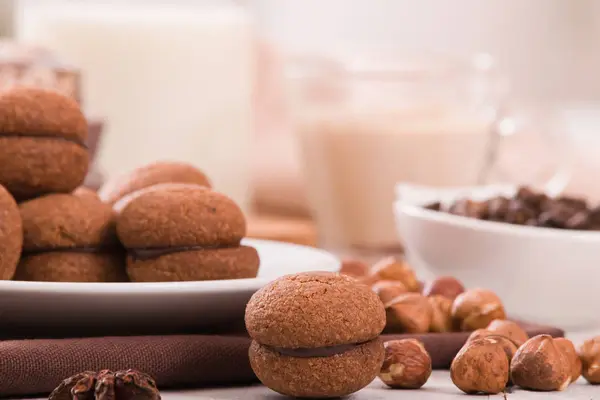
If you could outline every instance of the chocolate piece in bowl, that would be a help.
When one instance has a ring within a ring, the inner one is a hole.
[[[135,192],[119,203],[120,212],[117,221],[117,231],[119,238],[127,250],[127,271],[131,280],[139,282],[212,280],[252,278],[256,277],[260,262],[256,248],[239,244],[246,233],[246,220],[239,206],[227,196],[201,186],[181,184],[162,184]]]
[[[205,173],[192,165],[183,162],[161,161],[138,168],[128,173],[110,180],[105,183],[99,190],[99,195],[102,200],[110,204],[114,204],[124,197],[136,191],[152,186],[160,184],[170,183],[193,184],[210,188],[211,184]]]
[[[382,303],[369,288],[346,276],[332,273],[313,272],[285,276],[272,282],[254,294],[247,305],[245,320],[248,332],[253,340],[249,352],[251,365],[258,378],[271,389],[282,394],[295,397],[322,398],[331,398],[349,395],[368,385],[379,374],[384,358],[384,348],[379,336],[385,325],[385,313]]]
[[[423,208],[442,211],[461,216],[520,225],[573,230],[600,230],[600,214],[598,207],[591,207],[586,199],[568,196],[563,196],[552,198],[541,192],[537,192],[527,187],[519,187],[513,197],[497,196],[485,201],[476,201],[465,198],[456,200],[447,207],[427,205]]]
[[[82,183],[88,170],[89,157],[86,145],[88,123],[76,102],[71,99],[56,92],[30,88],[16,88],[0,95],[0,170],[0,184],[4,185],[18,202],[53,192],[69,193]]]
[[[7,280],[13,278],[19,259],[23,242],[22,223],[18,207],[14,199],[4,187],[0,184],[0,280]]]
[[[21,203],[19,208],[23,224],[23,254],[15,276],[16,280],[38,281],[81,282],[112,282],[125,281],[124,253],[116,237],[114,214],[110,206],[102,203],[94,193],[82,187],[71,194],[51,194]]]

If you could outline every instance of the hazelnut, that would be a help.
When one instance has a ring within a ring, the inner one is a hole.
[[[457,330],[466,331],[470,331],[487,327],[492,320],[496,319],[505,319],[506,317],[504,308],[502,303],[498,296],[489,290],[481,289],[471,289],[459,295],[454,301],[452,311],[453,322]]]
[[[477,329],[471,333],[467,340],[467,342],[473,341],[479,339],[486,338],[484,337],[492,336],[492,332],[491,332],[486,329]]]
[[[397,297],[393,300],[385,305],[387,318],[387,327],[390,331],[409,333],[424,333],[428,332],[431,323],[432,311],[431,306],[426,297],[416,293],[407,293]]]
[[[384,304],[388,303],[400,295],[408,292],[406,288],[402,282],[398,281],[393,281],[386,280],[382,281],[379,281],[372,285],[372,290],[378,295],[380,299]]]
[[[467,343],[472,342],[478,340],[491,340],[495,343],[500,344],[504,349],[509,361],[510,362],[518,349],[517,343],[506,337],[484,329],[480,329],[473,332],[468,338]]]
[[[579,349],[579,355],[582,362],[582,374],[587,381],[593,384],[600,384],[600,335],[584,342]]]
[[[463,284],[455,278],[448,276],[443,276],[445,277],[440,277],[426,284],[423,290],[423,294],[426,296],[436,295],[440,295],[448,298],[453,301],[456,297],[465,291]]]
[[[452,331],[452,319],[451,315],[452,301],[448,298],[438,295],[433,295],[427,298],[431,306],[432,312],[430,327],[430,332],[439,332],[439,333]]]
[[[499,343],[493,340],[478,339],[466,343],[453,360],[450,368],[451,378],[455,386],[467,394],[475,394],[479,393],[490,394],[496,394],[504,391],[507,386],[509,379],[509,362],[504,349]]]
[[[582,362],[573,343],[569,340],[565,338],[555,338],[554,341],[567,357],[571,368],[571,384],[577,381],[581,375],[582,371]]]
[[[405,339],[401,340],[393,340],[385,343],[385,358],[379,376],[382,381],[391,388],[408,389],[417,389],[423,386],[431,375],[432,369],[432,362],[429,354],[421,342],[415,339]]]
[[[491,322],[487,327],[487,330],[506,337],[511,340],[519,347],[523,344],[529,339],[529,335],[516,323],[512,321],[496,319]]]
[[[370,275],[366,278],[368,282],[373,283],[380,280],[393,280],[402,282],[408,291],[420,293],[420,283],[417,279],[415,272],[412,269],[405,261],[397,259],[393,257],[389,257],[381,260],[374,265],[371,270]]]
[[[355,278],[362,278],[368,275],[370,271],[369,265],[365,263],[358,260],[351,259],[347,259],[342,261],[341,268],[339,272],[342,274]]]
[[[513,358],[511,364],[511,377],[514,384],[519,386],[524,389],[542,391],[549,391],[564,390],[569,384],[571,380],[571,370],[568,358],[563,352],[550,335],[539,335],[530,339],[521,346]]]

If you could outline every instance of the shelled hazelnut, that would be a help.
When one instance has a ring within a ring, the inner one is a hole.
[[[494,340],[486,340],[485,338],[471,341],[466,343],[453,360],[450,370],[451,374],[451,378],[455,386],[467,394],[496,394],[504,391],[507,386],[509,379],[509,362],[504,349],[500,343]]]
[[[452,309],[452,316],[454,325],[457,330],[466,331],[470,331],[482,328],[486,328],[493,320],[498,319],[502,320],[506,318],[504,307],[498,296],[489,290],[481,289],[472,289],[466,291],[458,296],[454,301]]]
[[[432,312],[431,306],[426,297],[416,293],[407,293],[397,297],[393,300],[385,305],[387,318],[387,325],[386,329],[390,331],[408,333],[427,333],[431,324]]]
[[[370,273],[365,279],[365,283],[372,285],[374,283],[381,280],[401,281],[409,292],[416,292],[420,293],[421,289],[420,283],[417,279],[416,275],[413,269],[409,266],[407,262],[403,260],[398,260],[393,257],[387,257],[378,262],[371,268]]]
[[[502,346],[510,362],[516,353],[519,346],[513,341],[505,336],[496,333],[485,329],[480,329],[475,331],[471,334],[467,340],[467,343],[472,342],[478,340],[492,340],[496,343]]]
[[[492,333],[486,329],[481,328],[476,330],[471,333],[467,340],[467,342],[472,341],[494,335]]]
[[[587,381],[593,384],[600,384],[600,335],[584,342],[579,349],[579,355],[582,362],[582,374]]]
[[[454,277],[447,276],[443,276],[429,282],[424,286],[423,293],[424,296],[440,295],[448,298],[453,301],[456,297],[465,291],[463,284]]]
[[[582,362],[573,343],[569,340],[565,338],[555,338],[554,341],[555,343],[563,352],[566,355],[570,365],[571,371],[571,383],[575,383],[581,375],[582,371]]]
[[[340,273],[357,279],[360,279],[368,275],[370,271],[369,265],[359,260],[353,259],[347,259],[342,261],[341,270],[340,268]]]
[[[515,322],[507,320],[494,319],[486,328],[487,330],[506,337],[510,339],[519,347],[523,344],[529,339],[529,335],[525,331],[524,329]]]
[[[430,327],[430,332],[452,332],[452,319],[451,314],[452,302],[449,298],[439,295],[432,295],[427,298],[431,306],[432,312]]]
[[[523,389],[541,391],[558,391],[563,390],[568,386],[571,381],[571,367],[567,357],[550,335],[539,335],[530,339],[521,346],[513,358],[511,364],[511,377],[514,384],[519,386]]]
[[[426,383],[430,376],[432,371],[432,362],[429,354],[421,342],[415,339],[392,340],[385,343],[385,355],[384,362],[379,375],[380,379],[387,385],[392,388],[407,389],[417,389],[421,387]]]
[[[402,282],[398,281],[383,280],[377,282],[371,286],[372,290],[377,294],[380,299],[384,304],[388,303],[394,299],[402,294],[407,293],[408,291]]]

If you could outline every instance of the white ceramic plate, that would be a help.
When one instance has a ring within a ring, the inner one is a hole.
[[[252,279],[209,281],[149,283],[63,283],[0,281],[0,319],[5,327],[18,326],[20,330],[59,329],[86,330],[96,328],[109,332],[112,325],[116,331],[127,330],[138,333],[212,326],[221,322],[225,323],[243,318],[246,303],[254,292],[272,280],[283,275],[307,271],[339,271],[340,261],[328,252],[308,247],[265,240],[245,239],[244,244],[255,247],[260,255],[261,262],[258,278]]]

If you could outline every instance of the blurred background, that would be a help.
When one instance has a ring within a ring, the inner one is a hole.
[[[392,248],[399,246],[391,210],[395,183],[404,182],[449,186],[502,182],[521,183],[584,195],[600,202],[600,187],[597,183],[600,115],[600,2],[589,0],[487,0],[421,0],[205,0],[101,1],[85,0],[0,0],[0,31],[7,39],[0,51],[0,86],[5,87],[20,79],[65,90],[80,100],[90,119],[102,125],[90,186],[150,161],[165,159],[186,160],[206,170],[217,188],[236,199],[249,214],[251,235],[317,245]],[[15,75],[15,64],[30,74]]]

